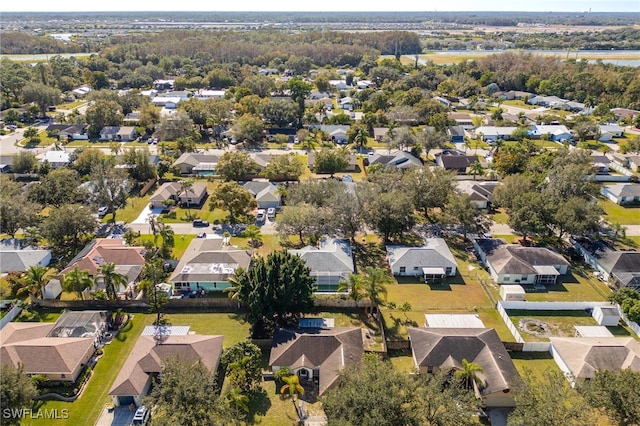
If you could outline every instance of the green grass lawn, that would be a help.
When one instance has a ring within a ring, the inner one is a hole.
[[[612,292],[604,283],[596,279],[587,276],[579,270],[572,271],[566,276],[559,277],[560,283],[547,286],[548,291],[542,292],[529,292],[526,296],[526,301],[605,301],[607,295]]]
[[[90,426],[94,425],[105,404],[111,402],[108,393],[117,375],[142,331],[144,326],[152,323],[154,316],[150,315],[136,314],[120,333],[113,339],[112,343],[105,347],[103,357],[99,359],[92,376],[79,398],[71,403],[56,401],[47,401],[39,408],[46,409],[68,410],[69,417],[65,419],[41,419],[35,420],[27,419],[21,424],[51,425]]]
[[[611,223],[617,223],[625,225],[640,225],[640,206],[630,207],[625,207],[614,203],[609,200],[601,199],[597,203],[605,212],[603,216],[604,219]]]
[[[78,100],[73,102],[60,104],[56,106],[56,109],[63,110],[72,110],[80,107],[88,103],[87,101],[82,100]]]
[[[57,138],[53,137],[49,137],[45,131],[42,131],[38,133],[39,140],[40,139],[38,143],[30,143],[28,138],[24,138],[17,142],[17,145],[27,148],[38,148],[47,147],[54,144],[54,143],[58,142]]]
[[[23,310],[14,321],[19,322],[55,322],[60,316],[62,312],[54,312],[39,310],[35,311],[24,309]]]
[[[263,426],[294,426],[298,424],[296,412],[291,400],[287,398],[283,398],[276,389],[275,381],[265,381],[261,385],[265,392],[264,397],[250,403],[250,414],[253,418],[252,424],[259,424]],[[312,404],[306,402],[305,408],[309,415],[320,415],[322,411],[320,402],[316,402]]]
[[[503,224],[507,224],[508,218],[508,216],[504,209],[499,209],[493,214],[489,216],[493,219],[495,223]]]
[[[495,234],[497,235],[492,235],[492,238],[495,238],[502,239],[508,243],[511,244],[516,243],[516,239],[517,240],[521,238],[521,236],[513,234]]]
[[[524,352],[513,351],[510,354],[516,368],[521,376],[523,376],[528,372],[534,380],[542,378],[545,373],[551,370],[560,371],[560,370],[553,358],[549,352]]]
[[[180,259],[186,250],[188,246],[191,242],[196,236],[192,234],[179,234],[174,236],[173,258]],[[139,244],[141,244],[145,241],[153,242],[153,235],[149,234],[140,235]],[[159,246],[161,243],[161,237],[159,237],[158,242]]]
[[[190,331],[203,335],[224,335],[223,347],[227,348],[245,340],[250,336],[250,324],[240,315],[229,313],[182,313],[178,314],[168,314],[164,317],[173,325],[190,325]]]
[[[538,108],[538,106],[528,104],[521,100],[505,100],[501,103],[505,105],[520,107],[518,108],[530,109],[530,110]]]
[[[130,196],[127,200],[125,207],[117,210],[116,217],[116,221],[122,221],[126,223],[130,223],[137,218],[145,207],[149,204],[149,200],[155,189],[153,188],[144,196]],[[103,222],[111,221],[112,215],[108,214],[103,218]]]

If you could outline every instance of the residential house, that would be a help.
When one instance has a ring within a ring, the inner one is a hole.
[[[110,140],[112,141],[117,140],[117,135],[119,130],[119,126],[104,126],[100,131],[100,132],[99,136],[101,140]]]
[[[172,97],[168,96],[156,96],[151,99],[151,103],[155,106],[170,110],[176,109],[178,105],[183,99],[183,98],[176,96]]]
[[[277,372],[280,368],[287,367],[291,372],[299,377],[304,387],[313,384],[316,388],[318,395],[322,395],[337,382],[340,370],[359,362],[364,352],[363,337],[363,330],[356,327],[339,327],[327,329],[277,329],[274,335],[270,354],[269,365],[273,371]]]
[[[271,75],[279,75],[279,73],[278,69],[272,68],[263,68],[258,71],[258,75],[268,76]]]
[[[551,346],[550,351],[558,366],[573,386],[578,379],[588,380],[594,378],[597,371],[608,370],[614,372],[629,369],[636,372],[640,372],[640,343],[631,337],[550,337]]]
[[[203,174],[215,174],[216,166],[220,159],[220,156],[215,155],[192,153],[183,153],[178,159],[174,161],[173,166],[179,168],[182,175]]]
[[[370,167],[379,164],[384,167],[391,167],[405,170],[414,167],[423,167],[422,161],[409,152],[398,150],[396,151],[392,151],[387,154],[375,153],[364,159],[364,165]]]
[[[88,94],[88,93],[92,91],[91,87],[90,87],[86,85],[83,85],[76,88],[71,91],[76,97],[81,98]]]
[[[223,238],[199,238],[192,240],[170,278],[175,290],[181,293],[189,293],[194,291],[203,290],[208,292],[225,290],[232,286],[228,280],[234,276],[237,269],[241,267],[246,270],[249,266],[251,261],[251,253],[246,250],[242,250],[229,246],[223,246]]]
[[[506,244],[505,240],[495,239],[475,239],[473,244],[481,260],[488,269],[492,277],[498,284],[555,284],[559,275],[564,275],[568,272],[569,262],[562,256],[556,252],[544,247],[527,247],[516,244]]]
[[[436,156],[436,164],[440,167],[446,170],[451,170],[461,174],[466,174],[469,168],[473,164],[480,161],[476,155],[469,155],[461,154],[456,151],[444,151]]]
[[[458,191],[469,195],[470,202],[478,209],[485,209],[489,208],[493,199],[493,192],[500,184],[499,182],[487,181],[461,180],[456,182]]]
[[[225,97],[226,91],[224,90],[208,90],[202,89],[196,94],[196,98],[201,100],[212,99],[224,99]]]
[[[633,119],[637,116],[640,115],[640,111],[636,110],[629,109],[623,108],[614,108],[610,110],[613,113],[617,120],[632,119]]]
[[[374,83],[370,80],[358,80],[356,83],[357,88],[360,90],[362,90],[375,87],[375,83]]]
[[[605,124],[599,126],[600,134],[600,141],[610,141],[614,138],[620,138],[624,136],[624,128],[617,124]]]
[[[612,161],[617,164],[621,166],[629,169],[636,172],[640,172],[640,155],[619,154],[615,153],[611,155]]]
[[[70,153],[65,151],[49,150],[44,155],[40,162],[42,163],[46,162],[54,169],[63,167],[67,166],[70,162]]]
[[[452,126],[447,129],[447,133],[449,136],[449,140],[453,143],[464,143],[465,141],[465,130],[463,126]]]
[[[158,79],[153,82],[153,84],[156,88],[157,90],[162,91],[169,90],[173,90],[175,80],[173,79]]]
[[[572,241],[575,247],[582,255],[587,263],[589,263],[596,271],[600,279],[613,283],[618,287],[630,287],[640,291],[640,252],[631,250],[616,250],[604,241],[601,240],[593,241],[587,238],[573,238]]]
[[[536,138],[540,138],[546,135],[548,136],[550,140],[558,142],[567,141],[571,140],[572,135],[566,126],[562,125],[548,125],[539,124],[531,126],[530,136]]]
[[[479,126],[475,131],[475,135],[476,135],[486,142],[495,142],[498,140],[510,140],[513,132],[519,128],[515,126],[502,127],[490,126]]]
[[[432,98],[433,100],[446,107],[451,109],[451,110],[455,111],[456,109],[450,101],[444,98],[439,96],[436,96]]]
[[[15,157],[12,155],[8,156],[0,156],[0,173],[9,173],[11,170],[12,165],[13,167]]]
[[[258,209],[265,209],[272,208],[279,209],[281,206],[281,196],[277,186],[268,181],[249,181],[244,184],[243,187],[248,190],[254,197],[258,205]]]
[[[327,238],[322,238],[317,246],[307,246],[297,250],[289,250],[289,252],[298,256],[305,261],[307,265],[311,270],[311,275],[315,280],[316,292],[336,292],[340,281],[347,280],[349,275],[355,273],[355,268],[351,245],[348,240]]]
[[[640,184],[626,183],[615,183],[617,184],[604,185],[601,189],[601,194],[615,203],[621,205],[635,203],[640,203]]]
[[[12,272],[24,272],[33,266],[48,266],[51,260],[51,251],[37,249],[31,246],[23,247],[19,244],[5,243],[4,240],[0,246],[0,274],[3,275]]]
[[[203,183],[194,183],[188,191],[183,191],[183,187],[181,182],[166,182],[157,189],[151,197],[149,201],[152,208],[165,208],[169,202],[173,202],[178,205],[183,206],[202,206],[208,195],[207,185]]]
[[[377,127],[373,128],[373,137],[377,142],[381,142],[384,141],[387,134],[389,132],[389,128],[385,127]]]
[[[337,90],[342,91],[353,89],[353,86],[346,83],[346,80],[342,79],[343,80],[329,80],[329,82],[330,86]]]
[[[51,124],[46,128],[47,133],[56,134],[58,139],[61,140],[71,141],[72,140],[88,140],[87,126],[82,124]]]
[[[398,276],[409,276],[422,277],[424,282],[439,282],[443,280],[448,276],[455,276],[457,266],[456,261],[444,239],[440,238],[426,238],[423,246],[416,247],[400,246],[386,246],[387,258],[392,274]]]
[[[475,390],[485,407],[515,407],[514,388],[519,378],[516,368],[495,329],[479,328],[429,328],[408,328],[414,362],[421,373],[432,374],[442,371],[462,370],[462,360],[475,363],[482,367],[482,372],[476,374],[481,383]]]
[[[217,335],[205,335],[187,334],[189,327],[178,327],[170,326],[157,330],[145,331],[138,339],[117,376],[109,392],[114,405],[119,406],[141,405],[143,397],[147,395],[154,380],[163,372],[166,362],[178,357],[182,362],[195,363],[200,362],[214,376],[218,368],[223,346],[223,336]],[[174,334],[173,329],[179,329]]]
[[[53,323],[9,322],[0,332],[0,364],[16,368],[21,363],[24,367],[25,371],[29,376],[36,375],[42,375],[51,380],[70,382],[74,382],[89,363],[93,356],[100,340],[106,331],[108,315],[106,311],[66,311]]]
[[[98,238],[89,243],[76,257],[75,256],[59,274],[66,275],[74,269],[84,270],[89,272],[90,276],[97,278],[97,285],[98,289],[104,289],[104,282],[101,280],[100,267],[107,263],[113,263],[115,266],[115,272],[125,276],[127,280],[127,286],[116,289],[117,293],[132,292],[132,286],[139,281],[142,270],[145,263],[145,248],[140,246],[128,247],[123,239],[115,238]]]
[[[448,114],[448,118],[455,121],[457,126],[461,126],[465,130],[469,131],[474,129],[475,127],[472,120],[471,115],[467,113],[449,112]]]
[[[593,163],[593,168],[594,172],[598,175],[604,175],[609,174],[612,161],[606,156],[597,154],[592,154],[591,159]]]

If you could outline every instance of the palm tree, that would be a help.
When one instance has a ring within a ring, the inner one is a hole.
[[[226,400],[229,405],[234,408],[239,409],[245,412],[249,412],[249,397],[243,393],[242,389],[238,387],[233,387],[226,396]]]
[[[249,225],[244,231],[244,236],[249,238],[249,244],[251,248],[251,254],[253,257],[253,250],[258,247],[262,240],[261,230],[258,226],[254,225]]]
[[[162,239],[162,245],[161,250],[163,258],[169,258],[170,254],[169,248],[174,247],[175,241],[175,234],[173,230],[169,225],[162,222],[158,222],[157,225],[159,235]]]
[[[236,300],[240,298],[240,293],[242,284],[242,280],[238,278],[244,274],[244,270],[242,267],[238,267],[234,275],[229,277],[228,281],[231,286],[226,289],[229,297]]]
[[[366,296],[368,297],[371,303],[370,308],[370,312],[372,315],[374,306],[384,303],[380,297],[381,293],[386,301],[387,292],[386,285],[394,281],[392,279],[387,273],[385,269],[368,266],[365,269],[365,273],[363,277],[364,285],[363,285]]]
[[[63,286],[65,291],[77,293],[80,299],[84,300],[83,293],[84,290],[93,286],[94,282],[90,276],[88,270],[81,270],[77,267],[76,267],[64,277]]]
[[[156,251],[157,251],[158,247],[158,221],[156,215],[150,214],[148,218],[150,227],[150,230],[153,236],[153,240]]]
[[[301,145],[304,150],[308,152],[312,150],[316,147],[317,141],[315,137],[311,135],[309,135],[303,140]]]
[[[484,169],[479,161],[475,161],[470,167],[469,170],[473,177],[475,181],[477,175],[482,175],[484,171]]]
[[[285,384],[281,387],[280,392],[282,394],[287,394],[291,397],[295,397],[304,394],[304,388],[300,385],[300,381],[298,376],[294,374],[287,377],[282,377],[282,380]]]
[[[109,300],[115,300],[117,296],[116,293],[116,289],[122,287],[126,287],[128,283],[128,280],[126,276],[115,271],[115,263],[105,263],[100,267],[99,271],[102,276],[103,281],[105,286],[105,291]]]
[[[483,384],[482,379],[477,375],[483,372],[483,368],[479,364],[474,362],[470,362],[466,359],[462,359],[462,369],[455,372],[455,376],[462,381],[463,385],[468,389],[473,389],[475,384],[479,388]]]
[[[180,181],[181,188],[180,191],[181,194],[184,193],[186,201],[186,206],[188,211],[188,215],[189,219],[191,218],[190,205],[191,205],[189,195],[189,191],[192,189],[193,185],[193,181],[189,180]]]
[[[350,274],[347,280],[343,280],[339,282],[338,287],[338,292],[348,292],[349,298],[353,300],[357,305],[357,302],[365,297],[364,288],[364,283],[362,279],[359,275],[354,274]]]
[[[53,274],[53,270],[41,265],[35,265],[28,268],[23,277],[25,286],[18,291],[18,293],[28,292],[32,300],[37,299],[39,293],[41,293],[42,288],[48,283]]]
[[[369,134],[365,129],[358,129],[354,137],[353,141],[357,148],[359,152],[362,152],[362,149],[368,144],[368,140]]]

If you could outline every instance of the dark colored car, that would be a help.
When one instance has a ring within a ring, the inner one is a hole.
[[[192,224],[195,227],[207,227],[209,226],[209,222],[204,220],[199,219],[195,219]]]

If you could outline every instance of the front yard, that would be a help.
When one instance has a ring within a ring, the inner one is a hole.
[[[631,206],[627,207],[615,204],[609,200],[603,199],[599,199],[598,204],[604,211],[603,218],[611,223],[618,223],[624,225],[640,225],[640,206]]]

